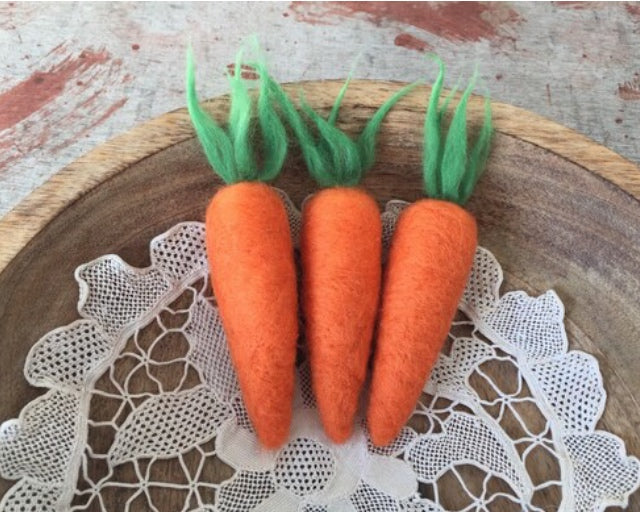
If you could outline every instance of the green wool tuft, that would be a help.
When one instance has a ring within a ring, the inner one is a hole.
[[[467,104],[472,91],[475,86],[476,74],[472,77],[455,110],[445,137],[443,138],[442,127],[443,119],[456,89],[449,94],[440,107],[439,103],[444,79],[445,69],[443,62],[436,57],[434,57],[439,66],[439,72],[432,88],[425,119],[425,136],[423,160],[425,190],[429,197],[451,201],[463,205],[468,201],[484,169],[489,152],[493,133],[490,100],[486,98],[483,124],[474,146],[469,155],[467,145]]]
[[[298,112],[292,101],[276,81],[269,76],[263,65],[258,64],[256,67],[263,81],[268,82],[274,97],[278,103],[300,146],[307,168],[319,185],[323,187],[344,186],[354,186],[359,184],[365,172],[372,167],[375,160],[375,142],[381,124],[385,116],[397,101],[412,90],[417,84],[412,84],[395,93],[386,101],[369,121],[358,138],[354,140],[342,130],[335,125],[342,100],[346,92],[350,79],[345,82],[338,95],[327,120],[319,114],[302,97],[300,102],[302,111],[306,114],[307,120]]]
[[[187,104],[192,123],[207,158],[214,171],[228,184],[244,181],[268,181],[274,179],[280,171],[287,153],[288,144],[286,131],[283,124],[273,106],[269,84],[261,80],[257,102],[257,117],[262,144],[262,163],[258,166],[252,134],[255,115],[254,111],[255,103],[241,74],[242,51],[237,56],[233,75],[228,75],[231,103],[227,128],[220,127],[200,105],[196,94],[194,60],[191,49],[187,52],[186,85]]]

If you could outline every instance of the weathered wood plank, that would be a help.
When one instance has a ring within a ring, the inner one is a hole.
[[[200,64],[199,75],[203,95],[211,96],[226,92],[224,71],[246,35],[257,34],[264,47],[274,73],[282,82],[345,77],[360,54],[356,77],[410,81],[421,76],[433,76],[433,68],[424,60],[423,51],[436,51],[450,67],[448,86],[471,73],[475,62],[479,64],[481,88],[491,91],[492,98],[537,112],[588,136],[635,162],[640,162],[640,52],[640,7],[634,3],[594,3],[572,2],[495,4],[487,3],[322,3],[104,4],[33,4],[8,2],[0,5],[0,216],[54,173],[105,140],[148,119],[184,105],[183,76],[185,44],[192,40]]]

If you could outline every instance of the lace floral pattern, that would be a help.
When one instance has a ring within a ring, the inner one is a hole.
[[[18,480],[0,502],[2,511],[133,510],[332,512],[542,510],[541,500],[566,510],[599,511],[610,505],[623,506],[640,483],[640,462],[626,455],[621,439],[594,428],[604,408],[605,393],[596,359],[584,353],[568,350],[562,303],[552,290],[535,298],[518,291],[499,295],[503,272],[491,253],[479,247],[472,272],[446,345],[411,419],[391,446],[376,449],[370,442],[362,419],[347,444],[333,445],[321,429],[310,388],[309,369],[301,349],[293,424],[287,445],[274,452],[260,449],[242,402],[217,308],[208,286],[203,224],[191,222],[179,224],[150,242],[151,266],[145,269],[132,268],[115,255],[105,256],[78,268],[75,275],[80,287],[79,320],[44,335],[31,349],[25,367],[25,376],[32,385],[48,389],[44,395],[25,406],[19,418],[5,422],[0,429],[0,472],[4,478]],[[391,201],[383,214],[385,251],[397,218],[407,203]],[[284,193],[295,242],[299,238],[300,214]]]

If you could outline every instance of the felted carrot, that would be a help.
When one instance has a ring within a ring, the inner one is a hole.
[[[253,102],[241,75],[239,55],[234,75],[229,77],[231,100],[228,127],[223,130],[201,107],[196,96],[193,57],[190,51],[187,58],[187,105],[195,130],[210,164],[226,184],[211,199],[206,212],[206,245],[210,268],[212,285],[228,340],[231,355],[249,416],[262,444],[270,448],[280,446],[287,438],[291,419],[295,372],[296,342],[298,335],[297,290],[293,248],[286,210],[278,194],[263,182],[273,179],[279,173],[287,151],[287,136],[283,125],[273,107],[267,82],[261,82],[257,105],[257,123],[262,139],[263,159],[259,167],[253,152],[250,132],[252,122]]]
[[[375,445],[384,446],[393,440],[412,413],[431,369],[445,340],[471,269],[477,244],[477,230],[475,218],[462,207],[469,198],[484,167],[488,155],[492,133],[490,103],[485,101],[485,118],[472,152],[467,153],[466,107],[475,82],[473,78],[456,108],[445,140],[441,142],[441,124],[450,96],[442,108],[438,107],[444,76],[444,65],[439,61],[440,71],[432,89],[425,122],[424,171],[425,190],[429,198],[420,200],[407,207],[399,217],[392,240],[384,278],[381,307],[375,351],[367,419],[371,439]]]
[[[348,84],[343,85],[327,121],[302,100],[302,107],[311,123],[311,129],[276,82],[270,80],[273,92],[299,143],[308,169],[322,189],[306,202],[303,211],[301,234],[302,292],[302,308],[305,320],[305,333],[309,350],[312,385],[325,431],[334,442],[343,442],[350,436],[367,370],[370,348],[379,301],[381,278],[381,251],[382,229],[379,209],[374,199],[364,190],[358,186],[364,174],[374,163],[375,139],[383,118],[397,100],[410,90],[412,85],[394,94],[372,117],[357,140],[353,140],[335,125],[340,104]]]

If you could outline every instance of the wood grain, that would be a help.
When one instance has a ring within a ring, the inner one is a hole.
[[[479,220],[481,243],[495,253],[506,273],[505,289],[518,288],[536,294],[553,287],[565,303],[572,348],[583,349],[597,356],[609,395],[600,427],[624,438],[629,454],[640,454],[640,375],[636,372],[640,364],[640,313],[637,300],[640,283],[640,196],[639,169],[625,159],[566,128],[509,105],[494,104],[497,135],[487,171],[469,206]],[[108,252],[117,253],[134,266],[148,265],[148,240],[181,220],[201,220],[208,199],[220,182],[213,176],[199,149],[184,111],[176,111],[140,126],[98,148],[62,171],[0,222],[0,240],[9,241],[0,248],[0,338],[3,342],[0,418],[16,417],[24,403],[41,393],[26,384],[21,372],[28,349],[41,335],[76,318],[77,287],[72,274],[76,266]],[[421,196],[421,130],[426,90],[421,88],[404,99],[385,121],[379,140],[378,162],[364,182],[381,204],[394,197],[412,201]],[[378,104],[401,85],[392,83],[358,81],[343,108],[342,122],[348,131],[355,131]],[[316,187],[302,170],[301,157],[293,152],[275,185],[285,189],[297,204]],[[307,99],[314,105],[328,108],[340,85],[337,81],[303,83]],[[207,105],[219,115],[227,108],[227,98],[218,98]],[[479,99],[472,100],[471,119],[477,121],[482,107]],[[557,495],[540,498],[554,511]],[[640,511],[640,499],[633,495],[629,510]],[[537,470],[544,473],[547,463],[542,460]],[[2,482],[1,490],[7,490],[9,482]]]
[[[25,244],[69,204],[104,181],[119,173],[146,156],[193,137],[193,132],[186,109],[179,109],[142,124],[96,148],[59,172],[0,220],[0,238],[6,242],[0,247],[0,272]],[[513,136],[561,155],[566,159],[602,176],[619,186],[635,197],[640,199],[640,173],[637,166],[610,150],[567,128],[529,112],[510,105],[493,102],[495,128],[500,133]],[[353,81],[349,93],[360,100],[348,104],[362,112],[355,115],[352,123],[365,118],[399,85],[392,82]],[[315,98],[321,104],[328,104],[342,85],[338,80],[303,83],[305,94]],[[401,107],[409,115],[420,116],[424,111],[424,103],[429,87],[419,88],[402,100]],[[209,102],[208,106],[214,114],[221,115],[228,106],[228,96],[223,96]],[[470,103],[470,116],[477,118],[482,106],[482,100],[475,96]],[[418,122],[409,128],[416,134],[422,124]],[[289,85],[284,88],[292,93],[299,85]],[[342,120],[348,126],[349,118]]]

